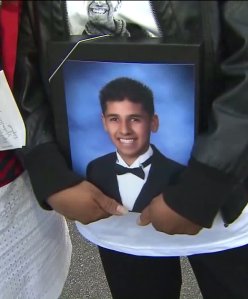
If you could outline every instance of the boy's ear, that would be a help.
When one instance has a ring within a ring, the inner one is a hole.
[[[159,127],[159,119],[157,114],[155,114],[152,116],[151,125],[151,132],[157,132]]]
[[[106,124],[106,122],[104,114],[102,112],[101,117],[103,125],[105,131],[107,131]]]

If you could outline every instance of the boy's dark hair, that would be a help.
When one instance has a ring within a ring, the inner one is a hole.
[[[136,80],[125,77],[121,77],[111,81],[104,86],[100,91],[100,102],[103,115],[107,107],[106,103],[108,102],[123,101],[125,98],[134,103],[141,103],[144,109],[149,115],[153,115],[154,113],[153,93],[152,93],[151,89],[142,83]]]

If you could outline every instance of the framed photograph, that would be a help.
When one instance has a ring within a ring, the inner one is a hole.
[[[187,164],[198,127],[198,105],[200,73],[200,45],[194,44],[167,44],[156,38],[137,41],[106,36],[80,40],[75,39],[68,42],[52,42],[49,47],[51,96],[53,97],[57,139],[63,152],[67,156],[73,170],[87,178],[105,193],[114,198],[119,198],[122,191],[117,186],[111,190],[112,186],[119,184],[119,174],[117,183],[113,170],[116,160],[124,160],[132,155],[134,149],[138,148],[137,153],[143,153],[139,148],[140,136],[147,134],[154,156],[159,152],[160,157],[151,169],[155,176],[154,182],[160,182],[148,198],[144,199],[152,187],[143,192],[136,191],[137,198],[142,197],[141,203],[128,205],[129,209],[138,212],[142,210],[151,199],[161,191],[161,186],[170,182],[170,177],[178,167],[171,165],[171,160],[183,166]],[[146,92],[151,94],[154,109],[148,132],[135,129],[143,120],[137,107],[143,108],[142,104],[130,102],[130,98],[146,98]],[[125,93],[119,105],[107,103],[107,110],[104,111],[100,99],[114,85],[117,93]],[[130,95],[136,87],[142,89],[141,96]],[[128,182],[128,186],[135,189],[139,182],[134,180]],[[119,128],[129,117],[130,123],[129,128]],[[118,125],[118,133],[113,133],[113,128]],[[148,186],[150,174],[146,178]],[[134,107],[136,111],[130,112]],[[116,157],[117,151],[120,156]]]
[[[150,225],[143,227],[136,225],[137,217],[153,198],[161,193],[164,187],[175,182],[175,176],[187,165],[199,124],[200,70],[200,44],[184,44],[168,43],[156,38],[145,40],[119,39],[115,37],[104,36],[82,40],[81,36],[65,42],[52,42],[49,46],[50,83],[57,138],[61,149],[68,158],[73,170],[88,179],[107,195],[123,204],[131,212],[121,217],[113,215],[86,225],[76,222],[79,232],[88,240],[103,247],[137,255],[175,255],[175,244],[182,244],[181,248],[185,249],[185,242],[180,243],[180,236],[175,243],[175,238],[158,232]],[[138,159],[145,159],[141,163],[142,167],[135,166],[124,159],[134,157],[132,150],[139,147],[145,135],[145,145],[149,139],[150,147],[145,153],[140,155]],[[117,173],[114,165],[121,165],[121,158],[132,168],[142,168],[145,173],[143,179],[130,172],[124,175]],[[142,104],[147,99],[153,104],[154,112]],[[136,88],[141,91],[136,98]],[[143,165],[151,158],[150,164]],[[107,101],[104,107],[104,97]],[[147,120],[146,126],[143,120]]]

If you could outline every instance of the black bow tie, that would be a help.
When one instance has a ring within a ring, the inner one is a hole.
[[[149,159],[147,159],[143,164],[142,162],[140,167],[132,168],[125,167],[116,163],[115,166],[115,171],[117,175],[122,175],[127,173],[131,173],[143,179],[145,178],[145,174],[143,168],[144,168],[150,164],[151,164],[152,158],[151,156]]]

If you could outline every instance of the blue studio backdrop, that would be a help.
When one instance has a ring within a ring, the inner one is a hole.
[[[63,67],[66,104],[72,164],[75,171],[80,174],[85,175],[86,168],[89,162],[98,157],[116,150],[105,131],[104,131],[101,119],[101,110],[99,100],[99,92],[103,86],[110,81],[119,77],[128,77],[139,81],[145,84],[153,91],[155,110],[159,117],[159,128],[158,132],[152,134],[151,141],[165,156],[185,165],[187,164],[193,144],[195,131],[195,73],[194,66],[190,64],[139,63],[105,62],[95,62],[68,60]]]

